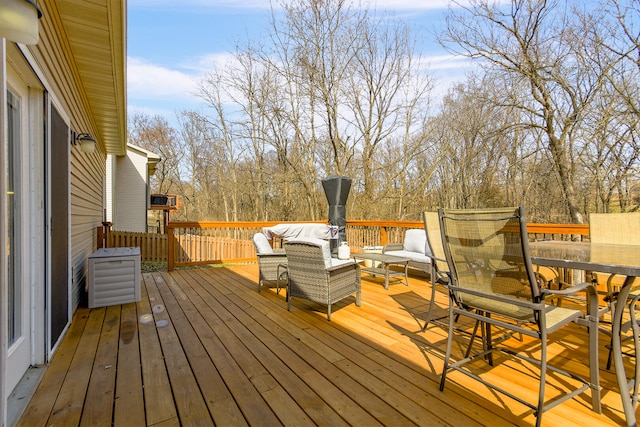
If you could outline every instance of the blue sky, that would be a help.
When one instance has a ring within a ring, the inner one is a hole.
[[[199,110],[203,108],[203,102],[193,94],[196,83],[208,72],[221,65],[234,50],[237,42],[241,44],[247,40],[257,40],[267,32],[271,12],[268,0],[138,0],[128,0],[128,107],[130,113],[143,112],[152,115],[161,115],[173,123],[177,111],[186,110]],[[425,42],[422,52],[430,65],[431,73],[438,81],[440,90],[447,87],[452,81],[463,78],[465,72],[471,69],[462,60],[453,58],[435,44],[432,30],[442,19],[449,0],[379,0],[377,10],[386,10],[407,21],[414,29],[414,34]],[[372,6],[376,5],[374,0],[362,0]]]

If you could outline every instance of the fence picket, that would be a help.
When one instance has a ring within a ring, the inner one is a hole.
[[[143,233],[116,231],[109,231],[109,240],[106,247],[140,247],[141,253],[141,260],[148,262],[164,262],[168,261],[167,252],[167,235],[154,233]]]

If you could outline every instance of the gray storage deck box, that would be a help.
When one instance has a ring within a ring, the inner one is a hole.
[[[89,308],[107,306],[140,301],[140,280],[141,276],[140,259],[140,247],[129,247],[127,248],[101,248],[89,257],[89,269],[88,304]]]

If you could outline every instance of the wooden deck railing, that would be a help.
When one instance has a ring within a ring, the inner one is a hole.
[[[252,240],[252,235],[266,227],[275,225],[281,222],[170,222],[167,227],[168,245],[168,270],[172,271],[175,267],[246,262],[255,261],[256,257],[255,249]],[[315,221],[319,223],[326,223],[326,221]],[[275,241],[276,246],[281,242]]]
[[[114,231],[104,227],[98,227],[97,231],[98,235],[98,249],[105,247],[140,247],[141,251],[141,260],[149,262],[168,262],[168,238],[166,234],[134,232]]]
[[[168,235],[168,268],[171,272],[175,267],[255,261],[256,255],[251,236],[263,228],[278,224],[281,222],[170,222],[167,227]],[[347,222],[347,240],[353,252],[358,252],[365,246],[382,246],[389,242],[401,242],[407,228],[423,228],[422,221],[384,221],[352,220]],[[527,224],[531,240],[551,240],[574,239],[580,240],[589,234],[589,225],[561,224],[533,224]],[[274,243],[277,247],[280,243],[277,239]],[[327,223],[324,221],[314,221],[318,223]]]
[[[282,223],[275,222],[170,222],[167,227],[168,234],[123,232],[111,230],[107,227],[98,227],[98,247],[122,247],[137,246],[141,248],[141,261],[167,262],[169,271],[181,266],[188,266],[248,262],[255,261],[256,255],[251,236],[263,228]],[[347,240],[353,252],[359,252],[364,246],[382,246],[389,242],[401,242],[407,228],[423,228],[422,221],[349,220],[347,224]],[[589,224],[545,224],[529,223],[528,228],[531,240],[551,240],[574,239],[580,240],[589,235]],[[273,245],[279,247],[282,243],[276,238]],[[313,221],[317,223],[326,223],[326,221]]]

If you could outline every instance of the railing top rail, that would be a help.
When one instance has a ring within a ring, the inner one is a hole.
[[[273,226],[284,223],[310,223],[327,224],[329,221],[316,221],[239,221],[235,222],[219,221],[173,221],[168,223],[166,239],[161,247],[150,246],[146,243],[135,243],[145,247],[149,246],[153,261],[159,258],[166,259],[168,264],[168,270],[172,271],[177,265],[189,265],[208,264],[222,260],[233,261],[246,260],[248,256],[246,251],[241,253],[237,252],[237,241],[234,249],[212,249],[207,246],[199,246],[196,250],[208,252],[205,256],[213,259],[196,259],[186,262],[180,261],[175,250],[188,251],[188,247],[181,246],[177,234],[181,233],[180,229],[222,229],[222,231],[203,232],[213,234],[232,235],[237,239],[248,241],[246,235],[248,230]],[[352,228],[348,232],[362,245],[374,243],[378,245],[386,245],[389,239],[398,239],[398,233],[402,233],[402,228],[420,228],[424,226],[422,221],[366,220],[347,220],[347,226],[361,228]],[[550,237],[555,239],[559,236],[589,236],[589,224],[553,224],[527,223],[528,232],[537,239],[542,235],[545,239]],[[112,240],[117,233],[106,227],[98,227],[98,243],[107,247],[113,244]],[[127,236],[135,234],[143,235],[146,233],[126,233]],[[230,254],[226,254],[226,250],[233,250]],[[155,242],[159,239],[149,239]],[[199,231],[192,234],[201,234]],[[186,230],[189,234],[193,232]],[[216,252],[222,250],[221,254]]]
[[[423,226],[423,221],[399,220],[347,220],[347,225],[358,226],[368,226],[391,227],[415,227],[422,228]]]
[[[527,229],[528,233],[551,234],[567,234],[588,236],[590,233],[588,224],[555,224],[533,223],[527,223]]]
[[[236,222],[218,221],[188,221],[184,222],[174,221],[168,223],[168,229],[187,228],[259,228],[272,226],[285,223],[327,223],[327,221],[317,221],[240,221]],[[528,233],[537,234],[567,234],[589,236],[589,224],[557,224],[527,223]],[[390,227],[423,228],[423,221],[374,220],[347,220],[347,225],[356,226]]]
[[[251,221],[238,221],[234,222],[222,221],[187,221],[183,222],[173,221],[168,223],[167,228],[173,229],[180,228],[259,228],[272,226],[285,223],[327,223],[327,221]]]

